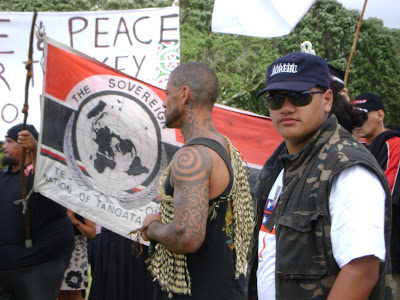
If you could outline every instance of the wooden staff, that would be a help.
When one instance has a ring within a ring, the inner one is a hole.
[[[34,12],[31,28],[29,49],[28,56],[28,60],[25,66],[27,70],[27,74],[25,88],[25,99],[24,106],[22,112],[24,115],[23,130],[27,129],[26,128],[26,124],[28,116],[29,104],[28,106],[29,85],[30,81],[33,76],[33,47],[34,29],[36,21],[37,16],[37,12]],[[22,154],[22,158],[20,164],[20,175],[21,179],[22,193],[25,221],[25,247],[32,247],[32,243],[30,231],[30,222],[28,208],[28,196],[26,186],[25,175],[24,168],[25,170],[26,148],[23,148]]]
[[[362,12],[361,13],[357,28],[351,51],[347,67],[345,73],[344,84],[344,88],[345,86],[346,88],[348,79],[350,68],[355,51],[361,26],[363,20],[363,16],[366,8],[367,2],[369,0],[365,0]]]

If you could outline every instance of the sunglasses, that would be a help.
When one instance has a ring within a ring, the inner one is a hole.
[[[288,99],[291,104],[297,107],[305,106],[311,103],[313,94],[322,94],[326,92],[324,91],[316,91],[312,92],[308,91],[303,91],[305,92],[291,92],[284,94],[276,94],[272,95],[268,94],[266,97],[266,103],[267,107],[271,110],[276,110],[281,109],[286,98]]]

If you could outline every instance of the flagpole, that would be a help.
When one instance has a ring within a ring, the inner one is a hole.
[[[29,49],[28,56],[28,60],[25,66],[27,73],[26,81],[25,86],[25,99],[24,106],[22,112],[24,115],[23,130],[25,130],[28,116],[29,104],[28,106],[29,85],[30,81],[33,76],[33,48],[34,28],[36,21],[37,16],[37,12],[34,13],[31,26],[30,39]],[[25,218],[25,247],[32,247],[32,243],[30,231],[30,222],[28,208],[28,198],[26,186],[25,175],[24,168],[25,170],[26,148],[23,148],[21,161],[20,166],[20,172],[22,192],[23,205],[24,209],[23,210]]]
[[[363,20],[363,16],[365,11],[368,0],[365,0],[364,4],[360,17],[357,28],[351,51],[347,67],[345,72],[344,83],[344,88],[345,86],[346,88],[348,79],[350,68],[355,51],[361,26]]]

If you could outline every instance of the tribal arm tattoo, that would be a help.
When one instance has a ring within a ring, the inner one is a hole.
[[[171,168],[171,174],[170,181],[174,188],[174,220],[168,224],[162,224],[155,221],[146,233],[149,238],[160,243],[168,249],[177,253],[188,253],[195,252],[202,244],[205,238],[207,219],[209,204],[209,181],[213,166],[213,161],[210,152],[206,147],[198,145],[194,145],[181,148],[174,157]]]

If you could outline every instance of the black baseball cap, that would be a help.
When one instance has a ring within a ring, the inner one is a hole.
[[[382,99],[377,95],[373,93],[369,92],[364,92],[354,98],[356,99],[351,102],[354,108],[361,110],[367,113],[371,111],[376,111],[381,110],[385,111],[385,108]]]
[[[327,62],[321,57],[310,54],[300,52],[296,52],[284,56],[278,59],[268,67],[266,78],[266,88],[257,94],[257,98],[268,91],[273,90],[285,90],[299,92],[306,91],[318,85],[323,88],[328,89],[330,88],[330,72]]]
[[[10,128],[7,132],[6,137],[8,137],[16,141],[18,140],[18,133],[23,130],[23,124],[19,124]],[[37,141],[38,139],[39,133],[33,125],[26,125],[26,130],[28,130],[33,136]]]

